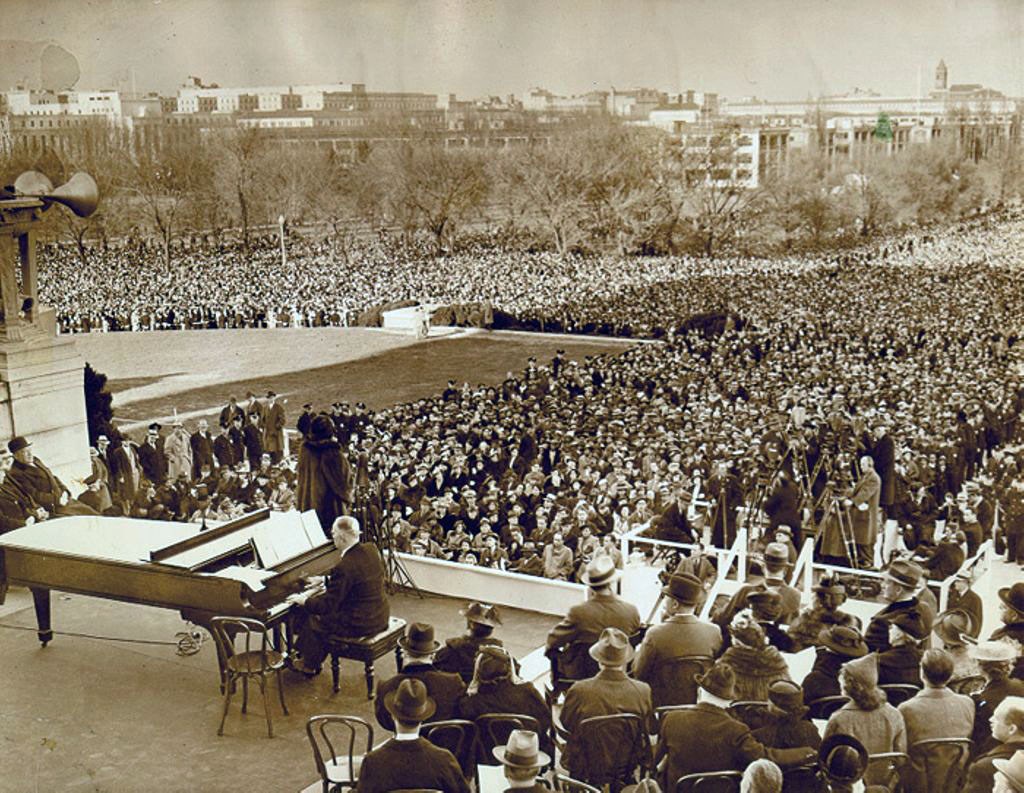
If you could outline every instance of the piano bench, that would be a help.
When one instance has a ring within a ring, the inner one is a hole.
[[[327,638],[326,645],[331,658],[331,668],[334,694],[339,692],[340,658],[362,661],[364,665],[368,699],[373,699],[375,695],[374,684],[374,662],[393,650],[396,657],[397,668],[400,672],[403,666],[401,651],[397,641],[404,635],[406,621],[400,618],[391,616],[387,629],[371,636],[353,638],[333,635]]]

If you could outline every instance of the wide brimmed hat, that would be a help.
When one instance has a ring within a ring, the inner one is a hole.
[[[897,626],[906,634],[919,641],[927,637],[931,631],[930,620],[920,608],[898,609],[883,616],[882,619]]]
[[[538,768],[548,765],[551,759],[547,754],[539,750],[539,738],[537,733],[533,731],[516,729],[511,732],[505,746],[497,746],[492,749],[493,756],[502,764],[516,768]]]
[[[438,650],[441,645],[435,639],[434,627],[430,624],[424,623],[410,623],[404,636],[399,639],[399,645],[405,650],[415,655],[427,655]]]
[[[8,443],[8,449],[11,453],[15,453],[32,445],[24,436],[14,436]]]
[[[669,576],[667,585],[661,590],[664,594],[684,605],[695,605],[703,592],[703,585],[699,578],[689,573],[682,573]]]
[[[494,645],[484,645],[478,649],[475,674],[479,682],[491,682],[511,677],[512,672],[512,662],[510,656],[502,647]]]
[[[993,764],[997,772],[1002,774],[1013,786],[1018,791],[1024,791],[1024,750],[1018,750],[1008,759],[997,759],[993,760]]]
[[[616,579],[618,571],[612,558],[607,555],[598,555],[587,565],[586,569],[580,579],[582,583],[592,588],[600,587],[608,584]]]
[[[860,633],[855,629],[845,626],[833,626],[829,629],[823,630],[818,638],[818,644],[839,655],[851,658],[859,658],[865,656],[869,651],[868,647]]]
[[[603,630],[597,642],[589,647],[589,653],[594,660],[607,666],[625,666],[634,656],[635,652],[626,634],[617,628],[608,627]]]
[[[782,543],[773,542],[768,544],[765,550],[764,555],[765,562],[769,562],[775,564],[790,564],[789,550],[786,545]]]
[[[733,700],[735,696],[735,674],[731,666],[725,663],[719,662],[710,668],[706,673],[695,678],[698,685],[710,694],[725,700]]]
[[[808,709],[804,706],[804,701],[802,688],[794,682],[787,680],[777,680],[769,686],[768,697],[769,702],[788,714],[801,715]]]
[[[841,595],[846,596],[846,586],[837,579],[829,577],[823,577],[816,585],[812,587],[813,591],[817,593]]]
[[[782,595],[778,591],[771,589],[751,591],[747,597],[747,603],[751,608],[755,619],[763,619],[769,621],[774,621],[780,618],[782,610]]]
[[[904,587],[915,588],[919,586],[923,577],[923,571],[920,566],[907,560],[901,559],[895,559],[885,571],[885,576]]]
[[[1006,642],[997,640],[990,640],[980,642],[972,646],[969,652],[970,656],[977,661],[982,662],[1007,662],[1015,660],[1018,656],[1017,649]]]
[[[421,680],[414,678],[407,678],[402,680],[397,689],[385,695],[384,700],[385,707],[396,721],[411,722],[422,722],[430,718],[436,710],[436,702],[428,695],[427,688]]]
[[[998,592],[1000,599],[1008,606],[1019,612],[1024,613],[1024,582],[1019,582],[1009,587],[1001,588]]]
[[[974,627],[974,620],[970,613],[962,609],[950,609],[937,616],[934,626],[934,631],[946,645],[965,645],[963,634],[972,635]]]
[[[862,743],[852,736],[844,734],[834,734],[822,742],[818,753],[820,765],[829,779],[833,781],[852,783],[862,778],[867,768],[868,762],[868,752]]]
[[[497,625],[502,624],[497,610],[495,606],[478,602],[472,602],[466,607],[460,610],[460,614],[469,622],[495,627]]]

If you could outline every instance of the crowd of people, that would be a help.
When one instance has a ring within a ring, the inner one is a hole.
[[[395,736],[368,753],[360,772],[358,791],[387,791],[420,785],[447,791],[468,791],[480,764],[501,764],[510,789],[547,790],[541,780],[553,768],[591,786],[672,791],[705,775],[734,774],[743,792],[895,790],[922,793],[943,789],[981,793],[1019,790],[1024,766],[1024,581],[999,590],[1002,623],[993,631],[971,602],[969,577],[948,610],[937,615],[922,566],[897,558],[884,572],[881,607],[866,624],[843,609],[847,593],[839,578],[821,578],[808,605],[785,581],[787,547],[772,542],[766,550],[766,575],[749,581],[709,621],[696,616],[706,596],[705,581],[682,567],[666,578],[661,622],[645,627],[636,606],[615,592],[618,571],[610,556],[595,556],[582,572],[589,596],[551,627],[546,644],[552,671],[546,696],[518,676],[519,666],[500,638],[501,617],[496,607],[474,601],[461,611],[467,631],[439,642],[431,624],[411,621],[398,643],[405,663],[378,688],[375,715],[381,727]],[[380,552],[373,542],[361,542],[359,521],[345,514],[332,523],[332,539],[340,557],[322,587],[296,595],[298,640],[289,666],[310,678],[320,673],[326,636],[383,631],[389,612]],[[445,740],[431,725],[455,719],[475,723],[474,739]],[[814,648],[814,665],[796,680],[792,652]],[[495,724],[513,728],[503,741]]]

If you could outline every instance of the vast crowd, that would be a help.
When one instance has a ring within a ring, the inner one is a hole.
[[[621,354],[533,361],[494,388],[454,383],[435,397],[374,412],[345,404],[311,407],[330,416],[359,476],[358,499],[398,546],[416,554],[569,579],[601,548],[616,554],[614,538],[641,525],[674,539],[701,538],[684,520],[695,485],[716,545],[729,544],[745,505],[770,508],[781,470],[799,487],[799,517],[772,521],[791,525],[796,545],[803,525],[822,519],[824,485],[849,485],[859,456],[875,454],[884,435],[895,440],[895,463],[885,516],[899,521],[907,547],[933,545],[935,521],[991,530],[993,506],[1005,496],[981,470],[997,456],[1013,468],[1015,457],[999,450],[1017,439],[1018,416],[1024,401],[1019,374],[1019,323],[1024,301],[1018,275],[1024,221],[1015,217],[989,218],[940,233],[906,237],[832,258],[759,261],[634,260],[628,267],[609,259],[558,260],[541,255],[462,256],[418,262],[412,256],[384,270],[368,264],[385,249],[380,241],[351,263],[343,280],[310,267],[297,294],[324,302],[349,283],[350,306],[415,294],[452,302],[482,300],[522,317],[546,314],[580,326],[601,317],[653,336],[656,327],[674,329],[662,342],[637,344]],[[148,481],[120,499],[121,509],[187,519],[196,512],[195,486],[202,481],[214,517],[223,518],[265,504],[289,503],[295,459],[264,461],[244,413],[264,410],[253,397],[244,406],[241,426],[222,429],[234,438],[234,455],[184,467],[188,475]],[[142,278],[118,256],[132,257],[128,248],[111,258],[109,276],[92,283],[97,310],[119,292],[122,310],[145,305],[150,290],[127,287],[128,274],[166,297],[183,289],[180,317],[189,301],[212,311],[221,296],[251,309],[250,286],[293,295],[298,269],[285,278],[254,278],[246,267],[278,267],[269,252],[246,263],[232,250],[195,259],[189,272]],[[71,278],[61,286],[68,301],[82,289]],[[262,304],[281,303],[273,293]]]

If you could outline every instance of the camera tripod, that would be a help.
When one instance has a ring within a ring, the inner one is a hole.
[[[388,593],[392,594],[400,588],[410,589],[421,599],[423,594],[416,584],[406,566],[398,555],[391,532],[378,521],[374,519],[374,514],[368,507],[368,494],[358,487],[355,502],[353,506],[353,514],[359,521],[363,529],[365,538],[376,545],[381,554],[385,572],[385,583]]]
[[[826,495],[827,503],[824,515],[818,525],[818,532],[819,552],[823,544],[825,533],[828,529],[829,518],[834,517],[843,545],[847,559],[852,569],[858,569],[857,550],[853,528],[852,517],[849,512],[849,507],[843,503],[844,499],[835,493],[830,484]]]

